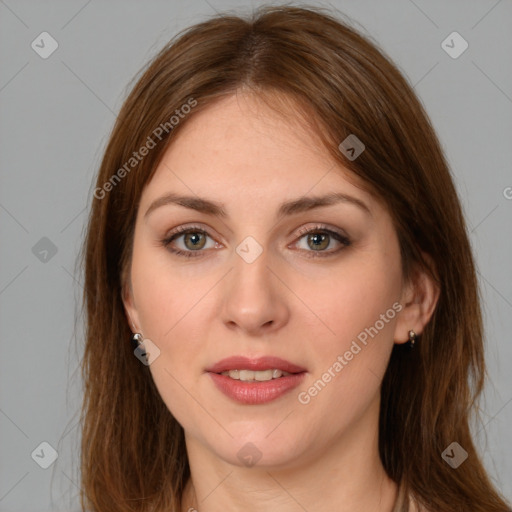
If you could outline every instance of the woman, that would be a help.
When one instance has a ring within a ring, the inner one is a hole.
[[[483,386],[484,367],[481,317],[474,263],[460,204],[442,151],[424,110],[408,84],[386,56],[361,35],[320,10],[291,7],[263,7],[252,20],[220,16],[183,31],[151,62],[121,109],[99,170],[84,248],[86,325],[82,455],[82,507],[92,511],[334,510],[339,511],[506,511],[508,506],[493,487],[477,454],[469,429],[470,412]]]

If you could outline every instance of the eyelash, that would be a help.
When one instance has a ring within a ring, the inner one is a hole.
[[[175,249],[170,247],[171,242],[183,235],[190,233],[199,233],[203,235],[209,236],[205,230],[197,226],[189,226],[184,228],[182,227],[178,228],[167,237],[161,241],[161,244],[172,253],[183,257],[201,257],[200,253],[205,251],[184,251],[179,249]],[[319,233],[328,235],[341,243],[346,247],[351,245],[351,241],[348,237],[321,225],[317,225],[311,228],[304,228],[299,231],[299,237],[297,241],[301,239],[308,234],[313,233],[317,234]],[[321,257],[328,257],[338,253],[339,251],[343,250],[344,246],[334,251],[304,251],[308,253],[313,253],[306,257],[312,258]]]

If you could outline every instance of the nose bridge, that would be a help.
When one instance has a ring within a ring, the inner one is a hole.
[[[262,246],[251,237],[248,237],[236,247],[233,259],[234,269],[232,279],[235,286],[238,284],[240,291],[247,290],[252,294],[262,291],[270,295],[269,271],[268,267],[269,261],[269,251]]]
[[[250,331],[282,325],[286,318],[288,309],[278,280],[275,277],[270,269],[269,251],[260,244],[254,237],[248,236],[236,247],[233,256],[233,270],[228,277],[224,296],[223,321],[233,326],[235,324],[243,330]]]

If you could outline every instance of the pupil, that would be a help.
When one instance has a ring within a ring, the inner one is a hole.
[[[192,241],[193,246],[197,248],[199,246],[197,245],[200,240],[200,238],[202,235],[198,233],[193,233],[191,234],[187,234],[186,238],[186,242],[188,242]]]
[[[311,235],[310,241],[311,240],[312,240],[315,248],[322,247],[320,248],[325,248],[325,243],[322,243],[327,239],[328,235],[319,233]]]

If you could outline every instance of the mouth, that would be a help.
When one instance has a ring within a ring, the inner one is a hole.
[[[274,357],[264,357],[256,359],[250,359],[243,356],[234,356],[220,361],[206,370],[211,376],[218,389],[230,398],[240,403],[254,405],[269,402],[283,395],[297,386],[302,380],[306,373],[305,369],[288,361]]]

